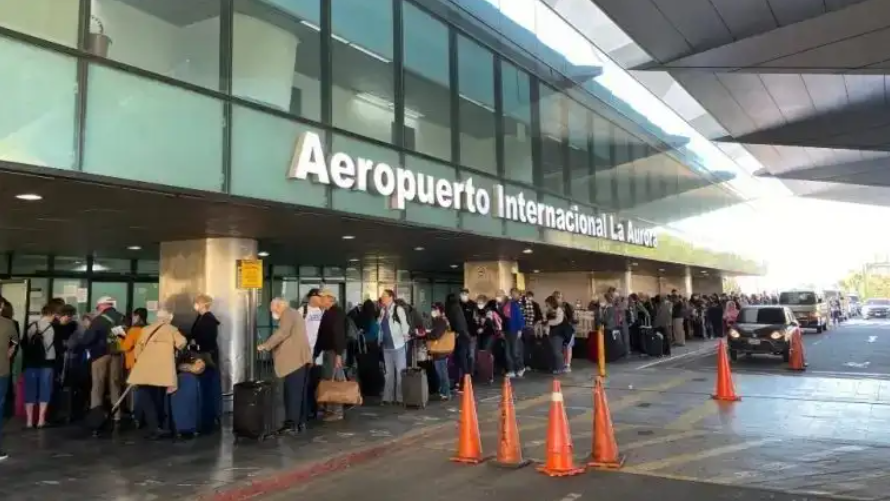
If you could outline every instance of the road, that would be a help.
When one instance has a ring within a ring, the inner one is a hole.
[[[270,501],[300,498],[351,499],[368,497],[393,501],[453,499],[529,501],[644,500],[680,501],[690,499],[756,501],[882,500],[890,496],[890,322],[852,320],[824,334],[807,333],[804,338],[809,369],[804,373],[788,372],[779,357],[741,359],[731,366],[741,402],[719,405],[711,399],[716,363],[713,351],[610,373],[607,389],[616,438],[628,461],[620,472],[589,471],[577,477],[554,479],[540,474],[532,467],[505,471],[490,465],[462,466],[447,461],[454,448],[455,433],[452,428],[366,463],[301,484],[291,490],[261,498]],[[591,449],[592,422],[590,373],[576,373],[563,379],[564,396],[578,463],[583,462]],[[549,402],[544,399],[517,412],[525,456],[536,461],[543,460]],[[484,449],[493,454],[497,436],[490,401],[480,404]]]

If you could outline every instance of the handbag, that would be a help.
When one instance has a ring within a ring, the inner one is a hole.
[[[345,376],[341,368],[333,379],[324,379],[320,381],[316,393],[316,399],[319,404],[360,405],[363,403],[359,384],[355,381],[346,380]]]
[[[205,371],[207,364],[201,354],[195,352],[190,350],[184,350],[177,358],[177,368],[179,372],[190,373],[196,375],[201,375]]]
[[[456,339],[455,331],[450,330],[446,330],[440,338],[435,340],[428,340],[426,343],[427,352],[431,355],[447,355],[453,353],[455,349]]]

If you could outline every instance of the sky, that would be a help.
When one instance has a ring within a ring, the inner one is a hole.
[[[560,53],[576,66],[594,65],[602,67],[603,72],[596,80],[668,133],[690,137],[687,147],[698,155],[708,170],[733,172],[737,177],[725,184],[751,201],[672,224],[671,229],[679,231],[695,243],[718,250],[729,251],[766,263],[767,276],[738,280],[745,291],[779,290],[809,283],[828,288],[835,286],[840,279],[877,256],[890,253],[883,231],[875,231],[876,222],[890,221],[890,208],[869,206],[796,197],[780,181],[753,177],[753,173],[763,167],[747,150],[736,148],[732,158],[695,130],[682,118],[541,0],[487,0],[510,19],[536,34],[541,42]],[[583,19],[590,33],[596,33],[595,43],[611,45],[602,48],[609,50],[632,43],[631,39],[589,0],[545,0],[567,14],[567,19]],[[683,108],[685,117],[696,116],[706,112],[684,89],[677,85],[671,89],[672,103]]]

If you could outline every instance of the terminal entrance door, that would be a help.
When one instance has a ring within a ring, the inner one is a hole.
[[[8,301],[13,309],[13,318],[19,325],[23,331],[28,322],[27,315],[28,317],[29,280],[25,279],[14,279],[12,280],[4,280],[0,281],[0,295]],[[38,309],[42,307],[44,305],[39,305]]]

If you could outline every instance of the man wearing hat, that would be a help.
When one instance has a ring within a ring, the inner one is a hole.
[[[119,343],[126,333],[123,327],[123,315],[116,310],[116,300],[109,296],[103,296],[96,301],[96,315],[89,327],[84,333],[79,344],[86,352],[90,361],[91,381],[90,409],[103,406],[106,388],[109,389],[111,402],[116,402],[120,395],[123,373],[123,358]],[[120,419],[119,409],[113,417],[115,424],[119,423]]]
[[[318,306],[324,310],[318,330],[318,335],[313,352],[313,360],[321,354],[323,362],[323,379],[341,380],[346,378],[343,370],[343,359],[347,347],[346,324],[346,313],[337,303],[336,297],[332,291],[326,289],[318,292]],[[326,405],[323,410],[323,421],[334,421],[343,419],[343,405]]]

